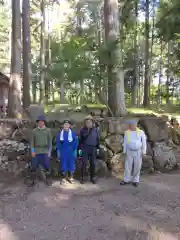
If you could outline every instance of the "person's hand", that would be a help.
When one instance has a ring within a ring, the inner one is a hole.
[[[97,152],[97,154],[98,156],[100,151],[98,147]]]
[[[78,154],[80,156],[82,156],[82,151],[83,150],[79,149]]]
[[[51,158],[51,151],[49,151],[48,154],[48,158]]]
[[[57,151],[57,156],[59,160],[60,158],[60,151]]]
[[[33,159],[34,157],[35,159],[36,154],[37,153],[33,152],[31,154]]]

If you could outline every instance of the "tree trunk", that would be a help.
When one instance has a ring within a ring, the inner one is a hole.
[[[12,0],[12,44],[11,65],[11,76],[9,84],[8,108],[8,116],[18,118],[22,116],[21,95],[21,50],[22,46],[21,45],[21,21],[20,4],[20,0]]]
[[[23,106],[24,110],[28,108],[30,104],[30,82],[31,76],[30,78],[31,72],[31,60],[30,51],[30,28],[29,15],[29,11],[30,7],[29,4],[29,0],[23,0],[22,5],[22,14],[23,12],[22,19],[23,37]]]
[[[47,70],[49,69],[51,61],[51,42],[50,25],[50,10],[48,7],[48,33],[45,41],[46,43],[46,50],[45,63],[46,67],[47,71],[46,69],[45,80],[45,101],[47,105],[49,100],[50,94],[50,80],[48,76]]]
[[[135,3],[135,17],[136,21],[135,23],[134,40],[134,51],[135,49],[134,58],[134,77],[132,93],[132,106],[137,106],[137,100],[138,84],[138,46],[137,42],[138,32],[138,1],[136,0]]]
[[[65,93],[64,82],[61,82],[60,87],[60,102],[61,104],[65,102]]]
[[[151,94],[151,87],[153,83],[153,73],[152,69],[153,57],[153,53],[154,39],[155,23],[155,6],[156,0],[153,0],[152,4],[153,12],[152,24],[151,37],[151,42],[150,53],[149,62],[149,66],[152,66],[149,69],[149,98]]]
[[[170,96],[169,91],[170,75],[170,42],[168,42],[167,58],[167,63],[166,78],[166,104],[169,104],[170,102],[170,98],[169,100]]]
[[[50,86],[51,90],[52,98],[53,106],[55,106],[55,92],[54,89],[55,91],[54,87],[55,88],[54,84],[55,86],[54,81],[52,78]]]
[[[162,53],[160,53],[159,68],[159,75],[158,90],[158,105],[159,107],[162,103],[162,98],[161,94],[162,94],[161,88],[162,78],[162,67],[163,53],[163,46],[162,37],[161,40],[161,44],[160,42],[161,46],[160,52]]]
[[[76,9],[77,17],[77,36],[82,37],[82,23],[81,8],[81,3],[79,2],[78,1]],[[79,83],[80,85],[80,104],[83,104],[84,98],[84,79],[80,79]]]
[[[36,104],[36,95],[37,88],[36,84],[37,86],[36,81],[35,81],[33,82],[32,83],[32,92],[33,104]]]
[[[41,14],[42,18],[41,23],[41,38],[40,55],[40,104],[44,105],[45,89],[45,0],[41,0]]]
[[[144,107],[148,107],[149,105],[149,0],[146,0],[146,12],[145,29],[145,71],[144,88],[144,96],[143,103]]]
[[[50,36],[48,33],[48,37],[45,41],[46,45],[45,43],[46,48],[45,63],[46,68],[45,77],[45,103],[48,104],[49,99],[50,85],[48,76],[47,69],[49,68],[50,64]]]
[[[81,88],[80,97],[80,104],[84,104],[83,103],[85,99],[84,98],[84,81],[82,78],[80,81],[80,90]]]
[[[124,116],[126,113],[125,101],[124,90],[124,75],[122,59],[122,52],[121,45],[119,40],[120,36],[119,15],[119,11],[118,0],[104,0],[104,10],[105,32],[105,36],[106,44],[109,55],[108,64],[107,62],[108,76],[108,101],[109,107],[114,116]]]

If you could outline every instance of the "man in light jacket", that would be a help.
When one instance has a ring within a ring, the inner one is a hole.
[[[128,130],[125,132],[124,139],[123,148],[123,152],[125,155],[125,165],[124,178],[122,182],[119,184],[124,185],[125,185],[131,182],[134,187],[138,187],[139,184],[140,174],[142,163],[142,158],[146,153],[147,145],[146,140],[146,136],[143,130],[137,128],[137,121],[135,120],[131,120],[127,121],[128,126]],[[133,169],[133,175],[132,172],[132,167]]]

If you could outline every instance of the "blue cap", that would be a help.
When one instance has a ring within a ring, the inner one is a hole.
[[[39,116],[37,120],[38,121],[45,121],[45,116]]]
[[[138,121],[135,119],[130,119],[126,121],[126,124],[137,124]]]

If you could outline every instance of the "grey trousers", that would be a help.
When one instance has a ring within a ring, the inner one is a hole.
[[[124,180],[126,182],[131,182],[131,181],[135,183],[139,183],[141,167],[142,165],[142,151],[140,150],[134,151],[128,150],[126,154],[125,163]],[[133,169],[133,174],[132,171],[132,167]],[[133,167],[134,164],[134,169]]]

